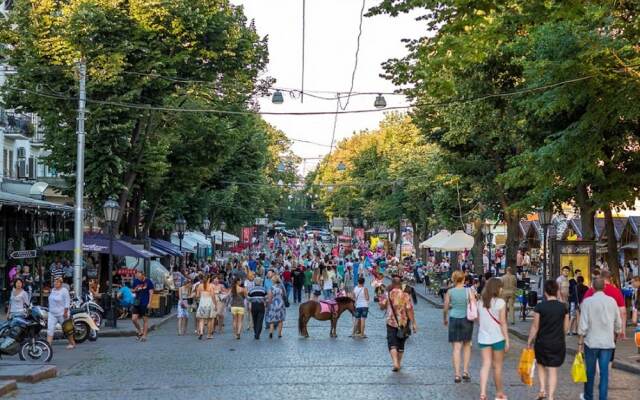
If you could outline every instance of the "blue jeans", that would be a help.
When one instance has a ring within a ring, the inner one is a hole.
[[[289,299],[291,294],[292,288],[292,284],[290,283],[285,283],[284,286],[285,286],[286,294],[287,299]]]
[[[585,349],[584,351],[587,377],[587,381],[584,385],[584,396],[585,400],[593,400],[593,389],[595,381],[596,369],[596,363],[598,364],[600,376],[599,389],[599,400],[607,400],[608,393],[609,365],[613,353],[613,349],[592,349],[585,345]]]
[[[324,289],[323,292],[323,296],[325,300],[332,299],[333,297],[333,289]]]

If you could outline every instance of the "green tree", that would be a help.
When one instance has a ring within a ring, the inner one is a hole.
[[[45,146],[52,152],[47,162],[70,179],[70,192],[74,186],[77,79],[74,65],[79,60],[85,60],[88,73],[87,87],[88,105],[86,167],[86,193],[91,203],[100,205],[110,194],[118,194],[124,218],[137,219],[140,214],[136,208],[147,206],[153,211],[159,185],[177,185],[175,192],[181,183],[171,178],[172,163],[179,157],[211,157],[205,149],[184,148],[175,132],[188,135],[179,125],[184,123],[190,129],[207,130],[188,124],[197,120],[216,120],[203,141],[216,142],[215,129],[222,127],[235,132],[227,143],[248,138],[250,134],[241,129],[256,129],[255,116],[186,117],[180,113],[168,113],[122,106],[116,103],[145,104],[154,107],[184,107],[192,105],[238,112],[252,109],[251,97],[262,89],[258,76],[267,61],[266,40],[258,37],[252,24],[248,23],[242,9],[220,0],[178,0],[170,2],[151,2],[143,0],[17,0],[8,18],[0,28],[3,60],[17,69],[3,88],[6,107],[38,113],[47,132]],[[200,158],[191,174],[202,182],[215,177],[204,170],[217,168],[205,165]],[[257,171],[262,157],[234,161]],[[233,152],[232,147],[218,152],[217,156]],[[222,170],[232,168],[228,165],[218,163]],[[264,154],[265,149],[254,149]]]

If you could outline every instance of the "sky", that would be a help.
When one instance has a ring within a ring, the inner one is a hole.
[[[360,11],[362,4],[361,0],[306,0],[305,90],[348,93],[350,87],[356,49]],[[265,75],[276,79],[275,87],[301,89],[302,53],[302,0],[232,0],[232,4],[244,5],[246,17],[254,19],[259,35],[268,36],[269,56],[270,60]],[[396,87],[389,81],[379,76],[383,71],[381,64],[390,58],[403,56],[408,52],[400,39],[422,37],[426,32],[426,23],[414,20],[418,13],[393,18],[388,16],[365,17],[363,21],[360,51],[354,86],[354,92],[392,92]],[[267,121],[284,132],[290,138],[322,143],[326,146],[294,142],[293,151],[302,158],[317,158],[329,153],[334,119],[333,115],[316,116],[264,116]],[[271,112],[298,112],[335,111],[336,102],[316,99],[306,96],[303,104],[285,94],[284,104],[279,105],[271,104],[271,97],[260,99],[261,110]],[[376,128],[385,113],[374,113],[339,115],[337,123],[336,142],[360,130]],[[376,95],[351,97],[347,110],[372,109]],[[387,106],[408,105],[404,96],[386,96]],[[317,160],[307,159],[299,170],[304,173],[314,166]],[[379,0],[366,0],[365,11],[377,4]]]

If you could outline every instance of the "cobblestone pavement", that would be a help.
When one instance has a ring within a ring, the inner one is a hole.
[[[416,307],[420,332],[409,340],[403,370],[397,373],[392,372],[386,348],[384,321],[380,309],[371,309],[368,321],[368,339],[356,340],[349,338],[351,320],[347,313],[339,322],[338,339],[329,339],[329,322],[313,322],[310,326],[311,339],[299,338],[297,332],[297,308],[294,304],[289,310],[283,339],[269,339],[267,334],[258,342],[248,332],[237,342],[228,332],[209,341],[198,341],[195,336],[175,336],[175,322],[171,321],[152,334],[147,343],[138,343],[132,338],[101,338],[96,344],[86,344],[95,348],[94,356],[70,363],[64,358],[72,357],[60,346],[56,346],[55,361],[64,366],[59,378],[32,385],[21,385],[13,397],[23,399],[63,398],[67,400],[76,399],[266,399],[404,399],[477,399],[479,391],[478,377],[481,357],[475,348],[472,356],[472,383],[454,384],[450,362],[450,352],[446,330],[441,323],[441,312],[422,300]],[[535,399],[536,389],[521,384],[515,370],[522,344],[514,340],[513,348],[506,358],[505,373],[506,391],[510,399]],[[637,399],[640,377],[614,369],[609,399],[618,400]],[[569,371],[572,360],[570,356],[561,371],[558,399],[578,399],[582,387],[571,382]]]

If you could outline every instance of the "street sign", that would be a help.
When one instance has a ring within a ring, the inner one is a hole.
[[[21,259],[36,258],[37,256],[37,250],[24,250],[22,251],[14,251],[10,254],[10,258],[15,259]]]

